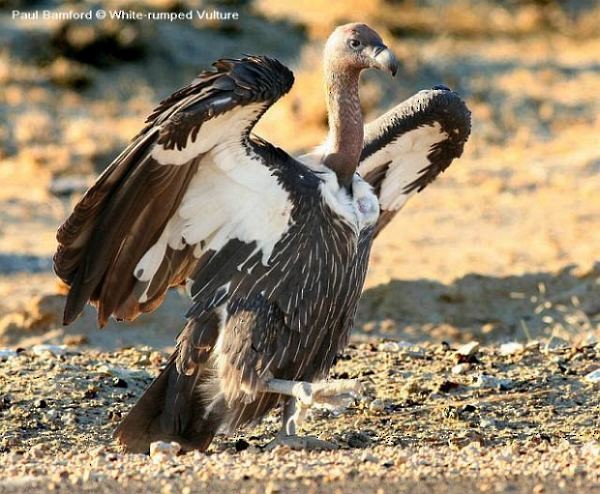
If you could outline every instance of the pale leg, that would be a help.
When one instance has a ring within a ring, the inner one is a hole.
[[[263,392],[276,393],[297,398],[304,406],[310,406],[314,404],[318,404],[334,406],[339,406],[361,395],[362,391],[362,384],[357,380],[352,380],[348,379],[344,380],[324,381],[313,383],[302,381],[296,381],[277,379],[272,379],[267,382]]]
[[[362,386],[357,380],[343,380],[313,383],[275,379],[271,379],[267,383],[263,392],[275,393],[290,396],[284,406],[282,417],[282,428],[275,439],[266,445],[265,449],[269,450],[279,446],[287,446],[293,449],[312,449],[329,450],[338,449],[337,445],[317,438],[313,436],[305,436],[301,437],[296,435],[297,423],[302,412],[302,408],[317,404],[332,406],[348,405],[350,401],[361,394]]]

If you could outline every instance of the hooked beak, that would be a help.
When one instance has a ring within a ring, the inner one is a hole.
[[[392,51],[384,45],[379,45],[374,48],[372,58],[374,62],[374,67],[381,70],[385,70],[390,72],[392,76],[395,76],[398,70],[399,66],[398,61]]]

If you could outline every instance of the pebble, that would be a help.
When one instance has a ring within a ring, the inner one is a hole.
[[[150,456],[153,462],[158,463],[164,463],[170,461],[177,456],[181,449],[181,445],[176,442],[170,442],[170,443],[159,441],[157,441],[150,444]]]
[[[600,447],[595,439],[596,418],[588,407],[579,407],[575,423],[566,421],[577,405],[568,394],[576,392],[583,403],[593,403],[595,386],[586,382],[584,376],[597,368],[594,351],[581,352],[586,358],[572,366],[573,373],[556,377],[551,358],[518,359],[509,366],[498,360],[498,346],[493,353],[480,351],[481,364],[459,364],[468,374],[461,378],[450,375],[455,353],[425,361],[405,360],[405,353],[374,353],[370,347],[352,354],[353,360],[342,371],[359,372],[361,368],[372,369],[373,386],[363,402],[366,409],[339,420],[332,420],[329,415],[311,415],[303,433],[323,434],[364,450],[343,448],[336,452],[296,452],[284,447],[269,454],[247,442],[266,442],[279,425],[278,420],[266,421],[266,428],[247,430],[237,446],[245,451],[236,454],[232,438],[218,438],[210,454],[195,452],[179,456],[167,442],[168,453],[153,445],[151,459],[144,455],[115,453],[115,444],[104,440],[104,415],[87,414],[75,409],[81,422],[78,427],[64,427],[61,420],[39,433],[48,448],[44,454],[34,446],[37,432],[20,426],[32,420],[28,417],[16,419],[7,411],[0,412],[0,466],[0,485],[8,478],[20,479],[29,474],[47,483],[53,478],[47,471],[68,470],[69,479],[54,478],[54,489],[66,492],[98,488],[101,480],[120,486],[140,479],[158,493],[164,485],[172,484],[174,492],[196,492],[215,481],[232,481],[232,491],[248,478],[253,486],[273,479],[280,484],[281,492],[304,490],[304,481],[319,490],[318,482],[327,477],[338,479],[368,478],[383,487],[388,483],[430,480],[437,486],[439,482],[466,482],[490,487],[503,482],[507,475],[528,479],[581,472],[590,478],[596,474]],[[115,415],[136,399],[126,393],[118,404],[109,403],[114,375],[98,373],[100,365],[135,367],[136,353],[119,353],[119,359],[107,354],[80,357],[67,355],[59,366],[54,359],[36,358],[24,353],[9,364],[0,364],[0,371],[15,368],[31,379],[23,383],[28,395],[9,379],[7,388],[0,389],[0,409],[3,397],[10,396],[15,410],[24,410],[45,422],[49,415],[58,419],[72,411],[72,400],[93,386],[97,407],[106,403]],[[523,392],[510,397],[490,397],[495,391],[463,386],[453,399],[434,393],[443,368],[446,379],[467,383],[482,373],[481,384],[495,386],[508,382]],[[452,427],[448,427],[436,406],[455,403]],[[531,436],[545,429],[553,443],[528,441]],[[538,391],[552,390],[540,400],[527,395],[530,384]],[[560,443],[564,430],[573,430],[573,443]],[[29,405],[45,399],[47,407],[40,410]],[[128,380],[129,388],[137,389],[142,383],[137,379]],[[442,396],[431,409],[428,396]],[[374,412],[383,404],[390,416]],[[65,441],[72,441],[71,451],[64,452]],[[561,420],[560,427],[553,427],[550,420]],[[571,473],[562,461],[576,466]],[[401,386],[408,383],[404,402]],[[148,377],[148,371],[143,370],[135,376]],[[183,482],[194,487],[184,491]],[[82,379],[87,371],[93,380]],[[48,373],[57,382],[48,383]],[[575,437],[587,438],[583,445]],[[91,359],[89,367],[80,366]],[[354,431],[351,436],[342,431]]]
[[[510,343],[505,343],[500,346],[500,354],[504,356],[508,356],[513,355],[524,352],[524,345],[520,343],[516,342],[508,342]]]
[[[593,458],[600,458],[600,443],[591,441],[586,443],[581,447],[581,451],[585,456]]]
[[[378,351],[389,352],[399,352],[408,349],[412,348],[414,345],[408,342],[404,341],[388,341],[381,343],[378,347]]]
[[[119,377],[114,377],[112,381],[112,385],[115,387],[122,388],[127,388],[128,386],[128,382],[123,379]]]
[[[4,361],[8,360],[17,356],[17,352],[15,350],[4,348],[0,348],[0,361]]]
[[[600,382],[600,368],[597,369],[589,373],[584,376],[584,380],[591,383],[595,384]]]
[[[77,424],[78,422],[77,416],[73,413],[68,413],[64,414],[61,418],[61,422],[65,425],[70,426]]]
[[[551,352],[564,350],[570,347],[570,343],[565,340],[555,336],[553,336],[546,344],[543,349],[547,352]]]
[[[57,345],[43,344],[39,344],[32,347],[32,352],[36,355],[41,356],[49,353],[55,356],[62,356],[68,354],[68,349],[66,345]]]
[[[116,377],[121,379],[125,381],[134,377],[140,377],[145,375],[145,371],[137,369],[131,369],[120,367],[111,367],[103,365],[98,368],[98,372]]]
[[[496,421],[492,419],[482,419],[480,422],[480,427],[483,428],[488,428],[495,427],[496,425]]]
[[[475,387],[489,389],[498,389],[503,390],[510,389],[515,384],[509,379],[501,378],[497,378],[489,375],[483,374],[477,375],[474,385]]]
[[[367,463],[379,463],[380,459],[366,451],[361,455],[361,461]]]
[[[596,335],[594,334],[588,334],[582,342],[581,346],[585,347],[589,347],[597,345],[600,341]]]
[[[471,357],[475,355],[478,351],[480,346],[478,342],[474,341],[472,341],[458,348],[457,353],[459,355],[465,357]]]
[[[384,401],[379,399],[374,399],[369,405],[369,410],[375,412],[381,412],[385,410],[385,405]]]
[[[467,373],[471,368],[471,364],[467,363],[461,363],[452,367],[451,372],[452,374],[459,375]]]
[[[45,444],[40,443],[31,447],[28,453],[30,457],[35,458],[42,458],[47,450],[47,448]]]

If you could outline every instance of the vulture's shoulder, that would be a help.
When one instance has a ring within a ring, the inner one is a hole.
[[[322,175],[297,158],[292,156],[282,149],[257,136],[253,134],[247,142],[249,154],[257,156],[269,167],[282,185],[291,195],[307,195],[320,196],[320,187],[324,181]]]

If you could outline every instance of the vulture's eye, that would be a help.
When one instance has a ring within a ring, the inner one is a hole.
[[[350,39],[348,43],[350,47],[354,49],[358,49],[361,45],[361,43],[359,40],[355,39]]]

